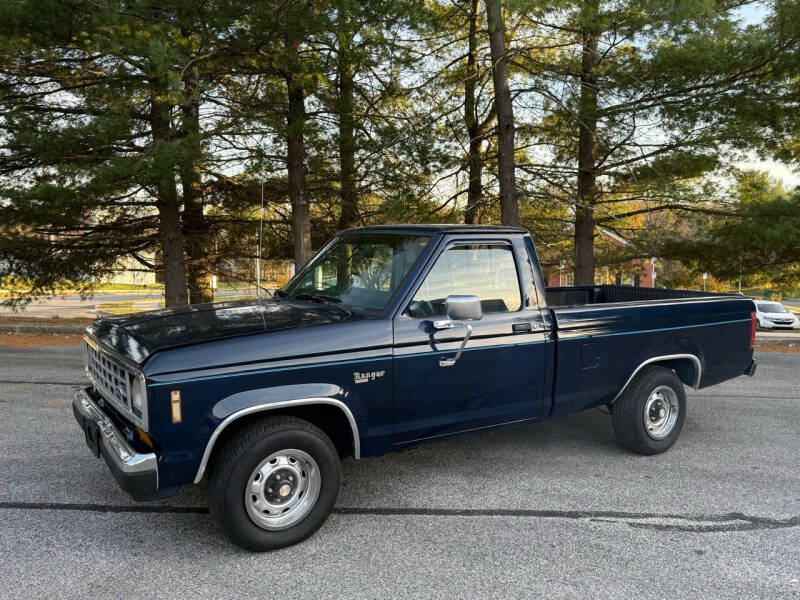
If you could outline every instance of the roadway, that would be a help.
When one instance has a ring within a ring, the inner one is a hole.
[[[77,295],[65,295],[36,299],[19,311],[14,311],[0,305],[0,316],[29,317],[33,319],[46,318],[94,318],[98,316],[97,309],[98,305],[105,303],[121,301],[142,301],[148,304],[147,309],[157,308],[162,295],[160,291],[155,291],[144,293],[120,293],[98,294],[92,297],[83,298]]]
[[[222,537],[206,513],[205,487],[186,487],[175,498],[155,504],[134,504],[118,488],[102,462],[89,454],[68,403],[83,379],[79,347],[0,348],[0,598],[48,598],[123,597],[162,598],[232,597],[297,598],[623,598],[798,598],[800,588],[800,354],[763,354],[756,378],[743,378],[690,395],[688,416],[681,439],[670,452],[653,458],[633,455],[616,446],[608,416],[596,410],[535,425],[451,441],[385,457],[343,462],[343,484],[335,513],[314,537],[298,546],[262,555],[241,551]]]
[[[66,295],[37,298],[18,312],[0,305],[0,317],[31,317],[32,319],[49,318],[96,318],[98,314],[98,306],[105,303],[125,301],[134,301],[133,308],[141,311],[158,309],[163,296],[162,291],[152,291],[148,292],[98,294],[91,297],[83,298],[77,295]],[[220,300],[227,296],[241,296],[242,292],[235,290],[216,291],[215,297]]]

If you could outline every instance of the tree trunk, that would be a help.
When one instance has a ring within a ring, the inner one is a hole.
[[[304,92],[300,83],[294,73],[290,72],[285,74],[288,98],[287,127],[287,166],[289,193],[292,209],[292,224],[295,266],[298,271],[307,262],[311,255],[310,222],[310,214],[307,193],[305,171],[304,131],[305,119]]]
[[[505,43],[505,31],[501,7],[501,0],[484,0],[487,13],[491,57],[493,66],[493,78],[496,112],[498,121],[497,126],[498,152],[498,174],[502,224],[516,226],[520,225],[515,178],[514,141],[515,135],[513,109],[507,75],[507,59]]]
[[[337,27],[338,48],[337,73],[339,86],[338,97],[340,172],[340,188],[341,210],[338,226],[340,230],[355,227],[358,217],[357,196],[355,186],[355,156],[356,144],[355,140],[354,97],[354,68],[351,55],[352,35],[349,15],[346,7],[340,6]]]
[[[182,108],[183,121],[182,125],[183,133],[191,145],[192,151],[181,166],[181,178],[183,202],[182,225],[186,245],[187,265],[187,279],[190,305],[213,301],[213,292],[210,285],[211,281],[209,232],[205,222],[202,182],[200,167],[202,156],[202,149],[200,139],[198,86],[196,77],[191,74],[186,79],[185,90],[188,97]]]
[[[597,19],[598,5],[596,0],[586,3],[582,21],[585,25],[582,34],[581,85],[579,107],[578,176],[578,202],[575,209],[574,248],[575,252],[574,271],[575,285],[594,285],[595,266],[594,247],[594,206],[596,199],[596,166],[597,144],[596,130],[598,105],[597,68],[599,61],[598,48],[599,34],[592,29]]]
[[[481,148],[482,134],[477,114],[476,85],[478,77],[477,58],[477,44],[478,0],[469,0],[470,4],[468,39],[468,47],[466,77],[464,87],[465,94],[464,103],[464,115],[466,127],[469,136],[468,173],[469,177],[467,193],[467,204],[463,221],[467,224],[475,224],[480,222],[479,210],[482,199],[482,163]]]
[[[213,295],[211,285],[210,253],[209,235],[204,214],[203,190],[198,165],[191,165],[182,176],[183,198],[183,211],[182,216],[183,230],[186,242],[187,266],[187,279],[190,303],[194,304],[213,301]]]
[[[165,290],[165,303],[166,307],[187,305],[187,289],[183,239],[181,232],[180,214],[177,199],[177,193],[171,198],[159,199],[157,203],[159,218],[159,232],[163,261],[163,270]]]
[[[181,229],[180,210],[172,165],[158,165],[159,175],[157,183],[157,200],[156,204],[159,216],[159,236],[162,254],[165,291],[165,303],[166,307],[186,305],[187,299],[186,265],[184,255],[184,241]],[[152,136],[155,141],[167,143],[171,142],[171,133],[168,104],[152,100],[150,118]]]

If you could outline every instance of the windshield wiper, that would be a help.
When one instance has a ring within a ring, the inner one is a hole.
[[[292,299],[307,300],[330,306],[338,310],[347,316],[352,316],[352,311],[341,303],[341,299],[326,294],[315,292],[303,292],[292,297]]]
[[[310,292],[303,292],[292,297],[295,299],[301,299],[316,301],[320,301],[324,303],[341,303],[341,300],[337,297],[314,291]]]

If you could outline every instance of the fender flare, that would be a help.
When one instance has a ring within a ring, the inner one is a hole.
[[[620,390],[608,404],[612,404],[621,396],[641,369],[648,365],[655,363],[664,362],[672,360],[689,360],[694,364],[695,377],[693,385],[691,387],[696,390],[698,389],[701,381],[702,368],[700,359],[695,354],[674,354],[672,355],[663,355],[650,358],[640,363],[627,380]]]
[[[357,425],[354,417],[348,406],[339,400],[327,397],[310,397],[283,401],[272,402],[250,406],[234,412],[221,421],[213,432],[206,445],[194,482],[196,484],[200,482],[203,477],[217,439],[230,424],[241,418],[252,414],[290,407],[305,405],[330,405],[335,406],[343,412],[349,422],[353,438],[353,452],[356,459],[360,459],[360,439]]]

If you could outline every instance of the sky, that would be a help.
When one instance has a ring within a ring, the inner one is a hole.
[[[755,3],[744,5],[738,8],[736,12],[738,12],[740,18],[745,25],[758,24],[763,20],[766,14],[766,8],[762,2],[755,2]]]

